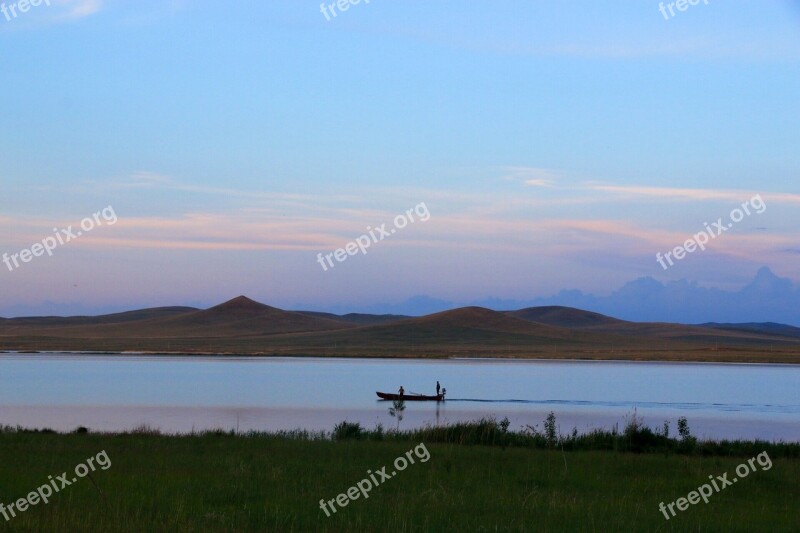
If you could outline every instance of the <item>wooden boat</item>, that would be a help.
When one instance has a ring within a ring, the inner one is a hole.
[[[444,401],[444,394],[434,395],[408,394],[385,393],[376,391],[377,396],[383,400],[391,400],[418,401]]]

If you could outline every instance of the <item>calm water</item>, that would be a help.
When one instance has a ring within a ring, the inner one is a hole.
[[[713,438],[759,438],[800,441],[800,366],[613,362],[457,360],[444,361],[301,358],[225,358],[81,355],[77,354],[0,354],[0,424],[70,430],[82,425],[97,430],[125,430],[144,424],[169,432],[183,432],[195,429],[329,429],[344,418],[371,427],[379,422],[394,427],[397,421],[388,415],[388,403],[376,401],[375,390],[395,392],[401,384],[409,392],[434,393],[437,378],[448,390],[447,403],[408,403],[401,428],[476,418],[487,415],[510,418],[513,429],[528,424],[540,426],[547,413],[554,410],[562,432],[624,425],[625,417],[634,411],[653,427],[670,419],[674,434],[677,416],[686,416],[695,436]]]

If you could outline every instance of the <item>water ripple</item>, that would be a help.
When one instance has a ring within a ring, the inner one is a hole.
[[[795,414],[800,412],[800,405],[748,404],[712,403],[660,402],[627,400],[623,401],[599,400],[540,400],[506,399],[454,398],[448,398],[446,402],[464,402],[539,405],[555,405],[589,407],[643,408],[687,410],[703,410],[737,412],[759,412]]]

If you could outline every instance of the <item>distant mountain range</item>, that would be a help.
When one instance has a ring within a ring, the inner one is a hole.
[[[390,320],[398,316],[421,316],[468,306],[482,307],[498,311],[547,306],[557,306],[577,308],[630,321],[667,322],[688,324],[723,323],[754,323],[771,322],[800,327],[800,288],[794,286],[790,279],[777,277],[768,267],[762,267],[751,281],[737,291],[731,291],[702,287],[695,282],[684,280],[663,283],[647,276],[630,282],[606,296],[597,296],[577,290],[563,290],[553,296],[515,300],[493,298],[459,302],[447,301],[423,295],[415,296],[403,302],[365,305],[351,305],[319,306],[299,304],[291,306],[316,311],[312,316],[363,325]],[[14,305],[1,307],[0,315],[21,316],[49,314],[68,315],[94,315],[116,311],[120,307],[89,308],[73,303],[42,302],[29,306]],[[195,302],[194,307],[206,307],[205,302]]]
[[[559,306],[542,306],[506,311],[470,306],[416,317],[397,315],[345,314],[281,310],[241,296],[205,310],[189,307],[162,307],[91,317],[33,317],[0,319],[0,351],[76,351],[237,354],[378,357],[509,357],[790,362],[800,362],[800,328],[774,323],[715,324],[689,325],[649,322],[632,322],[581,309]]]
[[[751,282],[738,291],[726,291],[718,289],[701,287],[695,282],[684,280],[662,283],[650,277],[644,277],[630,282],[607,296],[597,296],[577,290],[563,290],[553,296],[525,300],[489,299],[471,301],[467,304],[497,310],[545,306],[565,306],[588,310],[633,321],[657,321],[693,324],[711,322],[745,322],[770,321],[800,326],[800,288],[794,287],[790,279],[777,277],[768,267],[762,267]],[[398,304],[375,305],[360,310],[369,313],[389,313],[401,315],[423,315],[456,308],[465,305],[420,295]]]

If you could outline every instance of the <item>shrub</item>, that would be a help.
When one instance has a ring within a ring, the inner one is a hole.
[[[363,438],[364,434],[364,431],[359,422],[350,422],[344,421],[334,426],[333,434],[333,440],[359,440]]]
[[[556,426],[556,418],[552,410],[548,415],[544,423],[544,430],[547,446],[552,448],[555,447],[558,441],[558,438]]]
[[[681,440],[679,447],[680,450],[687,453],[694,451],[697,443],[697,439],[691,435],[687,419],[684,417],[679,417],[678,422],[678,430]]]

